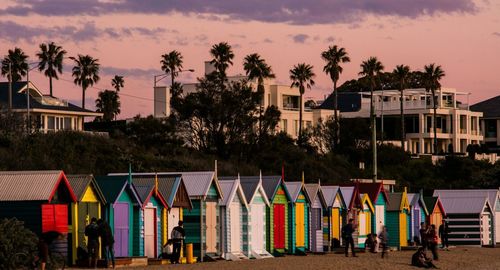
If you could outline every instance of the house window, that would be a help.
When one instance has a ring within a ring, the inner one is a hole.
[[[282,131],[286,133],[287,133],[288,129],[287,128],[287,123],[288,125],[287,120],[288,119],[282,119]]]
[[[47,119],[47,130],[55,130],[55,117],[53,116],[48,116]]]
[[[295,136],[298,136],[299,125],[299,121],[298,120],[294,120],[294,130]]]
[[[64,129],[67,130],[71,130],[72,128],[71,129],[72,118],[70,117],[64,117]]]

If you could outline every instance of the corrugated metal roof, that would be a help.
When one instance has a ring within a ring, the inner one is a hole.
[[[359,193],[365,193],[369,196],[371,201],[374,203],[377,201],[379,194],[383,194],[383,195],[387,200],[388,198],[384,188],[383,187],[383,183],[381,182],[379,183],[357,183],[357,187],[359,188]]]
[[[119,176],[115,175],[113,176],[96,176],[95,178],[105,198],[108,203],[114,203],[117,201],[118,197],[124,189],[128,182],[128,175],[121,175]]]
[[[387,211],[399,211],[401,206],[401,202],[403,195],[402,193],[389,193],[388,196],[388,200],[389,204],[387,206]]]
[[[351,186],[344,186],[339,188],[344,199],[347,208],[353,207],[350,205],[354,194],[355,187]]]
[[[408,198],[409,204],[412,206],[417,204],[418,202],[419,197],[420,195],[416,193],[409,193],[407,194]]]
[[[141,201],[144,204],[148,202],[146,201],[149,201],[150,194],[152,193],[154,189],[154,185],[145,185],[135,184],[135,183],[133,184]]]
[[[286,183],[285,181],[285,186],[292,199],[292,202],[295,202],[297,199],[299,195],[302,188],[302,182],[291,182],[287,181]]]
[[[321,186],[323,193],[327,206],[330,207],[332,206],[335,200],[335,198],[339,190],[339,186]]]
[[[76,196],[80,201],[83,196],[88,186],[92,180],[93,176],[91,175],[67,175],[68,182],[69,182]]]
[[[439,196],[440,198],[453,197],[488,197],[490,203],[494,208],[498,206],[499,207],[496,203],[500,195],[499,190],[497,189],[458,189],[454,190],[435,190],[433,194],[434,197]]]
[[[257,191],[259,186],[260,178],[259,176],[241,176],[240,179],[241,186],[245,195],[247,202],[251,202]]]
[[[233,179],[234,180],[220,180],[219,183],[221,190],[223,194],[223,200],[221,201],[221,205],[226,206],[231,203],[233,196],[234,192],[235,194],[237,190],[237,181]]]
[[[0,201],[48,201],[61,177],[64,175],[63,171],[7,171],[5,172],[0,172]]]
[[[444,208],[448,214],[476,214],[482,213],[485,205],[488,204],[489,206],[488,198],[481,196],[479,197],[452,197],[440,198],[442,204]]]
[[[277,175],[273,175],[275,176],[262,176],[262,185],[267,197],[269,200],[273,200],[274,196],[279,184],[281,183],[281,176]]]

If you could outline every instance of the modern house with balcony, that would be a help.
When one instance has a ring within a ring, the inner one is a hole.
[[[12,84],[12,112],[21,114],[26,118],[29,112],[30,118],[37,130],[44,133],[53,131],[66,130],[83,131],[84,117],[95,117],[102,116],[102,113],[97,113],[93,111],[81,108],[64,100],[49,95],[45,95],[31,82],[29,84],[25,81],[23,82],[17,82]],[[0,82],[0,111],[7,111],[9,104],[9,99],[8,95],[9,87],[9,82]],[[29,96],[25,95],[28,91]]]
[[[482,101],[471,106],[471,110],[481,112],[484,114],[480,119],[480,129],[484,137],[483,143],[487,146],[489,150],[500,154],[500,95],[492,98]]]
[[[483,114],[470,109],[468,104],[469,93],[460,92],[455,89],[446,88],[436,91],[437,99],[437,115],[436,124],[438,144],[438,153],[465,153],[468,144],[479,144],[483,139],[480,129],[479,121]],[[432,154],[434,133],[433,126],[433,99],[431,94],[424,89],[406,89],[403,94],[404,100],[405,129],[406,137],[406,149],[413,154]],[[400,132],[401,128],[400,119],[400,90],[379,90],[374,92],[375,112],[377,116],[377,131],[381,133],[377,139],[392,142],[399,145]],[[360,92],[358,93],[339,93],[338,102],[342,118],[369,118],[370,112],[370,92]],[[319,108],[333,108],[333,98],[329,97]]]
[[[281,113],[281,118],[276,131],[278,132],[282,131],[294,138],[298,137],[300,104],[299,91],[297,87],[291,87],[288,85],[280,85],[275,83],[274,80],[264,80],[264,90],[263,99],[261,103],[262,111],[268,107],[273,105],[277,107]],[[303,129],[315,126],[321,118],[325,120],[334,115],[334,110],[330,108],[325,109],[319,108],[311,108],[305,106],[306,101],[304,97],[302,101],[303,105]],[[169,87],[165,86],[157,86],[154,90],[154,97],[155,101],[154,114],[155,117],[167,117],[170,113],[170,96]],[[184,95],[191,93],[196,91],[196,83],[188,83],[183,85],[183,91]],[[205,62],[205,74],[209,74],[215,70],[209,62]],[[234,81],[246,79],[244,75],[229,76],[229,81]],[[248,82],[254,86],[253,89],[257,89],[257,80]]]

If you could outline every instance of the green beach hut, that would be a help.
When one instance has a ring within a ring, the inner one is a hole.
[[[285,182],[285,186],[291,198],[289,216],[289,253],[294,254],[299,254],[304,255],[309,248],[309,214],[310,200],[305,189],[303,182],[289,182]]]
[[[388,193],[389,203],[387,209],[387,216],[386,225],[388,232],[389,236],[389,240],[388,245],[391,247],[395,247],[398,249],[408,246],[408,242],[410,241],[411,229],[411,222],[410,207],[406,191],[398,193]]]

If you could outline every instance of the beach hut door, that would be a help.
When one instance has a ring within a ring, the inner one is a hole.
[[[264,249],[265,244],[264,240],[265,236],[264,229],[265,224],[264,222],[265,218],[265,214],[264,205],[260,204],[254,204],[250,206],[251,208],[251,234],[252,232],[251,239],[251,249],[255,251],[259,251]]]
[[[274,207],[274,245],[276,249],[284,249],[285,247],[285,205],[281,204],[275,204]]]
[[[296,212],[296,246],[299,247],[304,247],[305,245],[305,214],[304,203],[297,203],[295,208]]]
[[[214,202],[206,202],[206,252],[209,253],[217,253],[217,243],[216,239],[217,235],[217,229],[216,231],[217,224],[216,217],[217,219],[216,207],[216,203]]]
[[[382,205],[377,205],[375,206],[376,216],[376,229],[377,235],[379,234],[383,225],[385,225],[385,215],[384,206]]]
[[[114,225],[115,229],[114,231],[115,243],[114,247],[116,252],[115,256],[120,257],[125,257],[129,256],[128,250],[129,246],[129,205],[126,203],[116,203],[114,206]]]
[[[156,254],[155,250],[156,244],[155,238],[156,240],[156,232],[155,228],[156,220],[156,215],[155,208],[145,208],[144,211],[144,255],[149,258],[156,258]]]
[[[482,245],[490,245],[490,216],[486,214],[483,214],[481,217],[482,238]]]
[[[240,222],[240,204],[238,203],[231,203],[230,208],[230,223],[231,237],[230,242],[231,240],[230,252],[233,253],[240,253],[241,251],[241,243],[240,239],[241,235]]]
[[[87,248],[87,240],[85,236],[85,228],[90,222],[90,221],[93,217],[97,218],[101,218],[98,215],[98,210],[99,206],[98,203],[88,202],[82,202],[79,204],[78,211],[78,246],[85,248]]]

